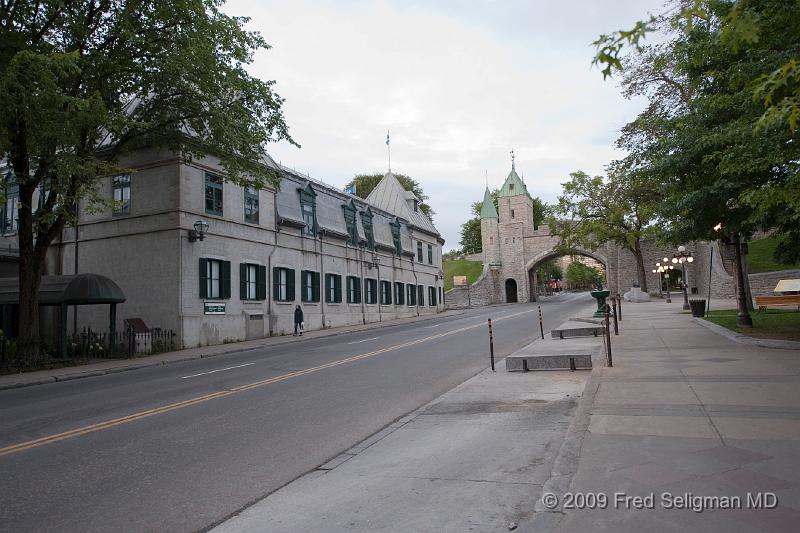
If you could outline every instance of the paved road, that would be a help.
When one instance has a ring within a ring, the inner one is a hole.
[[[539,331],[535,304],[518,304],[471,310],[465,314],[319,339],[300,339],[289,345],[166,366],[0,392],[0,531],[195,531],[205,529],[315,467],[479,372],[488,365],[486,317],[495,321],[495,352],[500,358],[530,341]],[[542,304],[546,330],[591,305],[592,299],[585,293],[563,295]]]

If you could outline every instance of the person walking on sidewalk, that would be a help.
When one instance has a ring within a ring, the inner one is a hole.
[[[300,305],[298,304],[294,312],[294,332],[293,336],[297,336],[299,331],[299,335],[302,336],[303,330],[303,320],[304,322],[303,312]]]

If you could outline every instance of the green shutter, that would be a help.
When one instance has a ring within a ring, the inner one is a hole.
[[[257,266],[256,292],[257,300],[266,300],[266,280],[267,274],[265,266]]]
[[[243,263],[240,263],[240,300],[247,300],[247,286],[246,282],[247,268],[247,264]]]
[[[295,269],[285,269],[287,273],[287,301],[295,301]]]
[[[273,267],[272,277],[272,281],[273,295],[272,294],[273,301],[279,301],[279,267]]]
[[[320,301],[320,273],[316,272],[312,272],[312,302],[316,302]]]
[[[340,276],[336,276],[336,302],[341,304],[342,300],[342,277]]]
[[[207,259],[201,258],[199,261],[199,298],[204,299],[208,297],[207,290]]]
[[[231,295],[231,274],[230,270],[231,264],[229,261],[221,261],[220,276],[220,297],[223,299],[229,299]]]

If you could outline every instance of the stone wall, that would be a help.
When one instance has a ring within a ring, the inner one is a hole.
[[[447,292],[446,290],[444,298],[445,309],[462,309],[470,307],[470,287],[455,287]]]

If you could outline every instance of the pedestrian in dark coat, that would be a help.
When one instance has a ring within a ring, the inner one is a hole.
[[[297,305],[294,314],[294,336],[298,335],[298,329],[299,331],[299,335],[302,336],[303,330],[303,325],[304,319],[303,312],[300,305]]]

